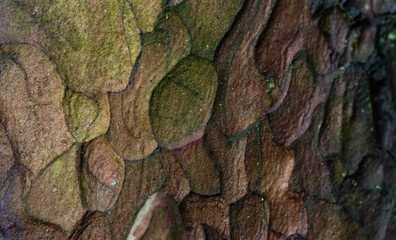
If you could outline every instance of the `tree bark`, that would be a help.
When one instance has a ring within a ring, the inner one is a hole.
[[[281,240],[312,239],[368,239],[383,240],[396,238],[396,168],[396,0],[140,0],[88,1],[0,0],[0,239],[182,239],[186,240],[239,239]]]

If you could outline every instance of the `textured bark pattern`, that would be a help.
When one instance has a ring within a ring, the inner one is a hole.
[[[197,0],[0,0],[0,239],[93,239],[122,240],[126,239],[211,240],[238,239],[273,240],[333,239],[384,240],[396,239],[396,96],[396,0]]]

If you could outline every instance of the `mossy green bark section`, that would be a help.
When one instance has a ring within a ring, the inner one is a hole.
[[[176,6],[176,10],[187,27],[192,37],[192,52],[196,55],[205,58],[209,60],[213,60],[214,53],[218,44],[230,27],[236,15],[240,9],[244,1],[242,0],[191,0],[185,1]]]
[[[140,38],[141,31],[138,26],[132,7],[129,4],[125,3],[125,5],[123,9],[123,23],[122,21],[125,36],[128,47],[129,52],[129,56],[131,60],[132,65],[134,65],[141,51],[142,46],[141,45],[141,36]]]
[[[44,170],[40,176],[35,181],[26,199],[27,212],[34,217],[47,222],[53,223],[58,225],[67,232],[71,232],[76,224],[81,218],[85,212],[81,201],[78,180],[78,165],[79,167],[78,147],[74,146],[63,154]]]
[[[75,93],[70,90],[66,91],[65,98],[64,109],[69,128],[75,138],[80,142],[84,141],[86,137],[87,131],[87,127],[93,123],[99,111],[99,107],[97,103],[91,99],[82,94]]]
[[[203,135],[203,131],[210,116],[213,103],[217,87],[217,75],[213,66],[211,63],[201,58],[193,56],[190,56],[180,61],[170,73],[162,80],[158,86],[154,89],[150,105],[150,115],[151,123],[154,135],[159,144],[168,148],[174,148],[185,145],[194,139],[198,139]]]
[[[165,31],[170,43],[169,43],[171,51],[170,56],[168,71],[172,69],[181,59],[189,55],[191,51],[191,38],[186,27],[180,18],[175,11],[171,8],[166,8],[161,14],[157,23],[155,27],[155,31]]]
[[[126,87],[134,63],[140,51],[140,37],[138,28],[130,8],[123,0],[111,1],[55,1],[37,0],[29,1],[21,0],[20,4],[24,10],[32,14],[37,22],[37,32],[42,33],[37,39],[36,44],[40,45],[54,60],[63,79],[70,88],[88,95],[94,95],[110,91],[121,91]]]
[[[158,14],[162,11],[162,0],[127,0],[133,9],[133,11],[135,15],[137,23],[142,32],[149,32],[153,31],[155,22],[156,22]]]
[[[74,137],[78,142],[86,142],[91,140],[98,136],[102,135],[106,133],[109,126],[110,120],[110,110],[108,96],[106,93],[99,96],[98,99],[93,99],[79,93],[77,93],[71,90],[67,90],[65,94],[63,105],[66,119],[68,127],[70,131]]]
[[[89,141],[97,137],[106,133],[109,127],[110,123],[110,110],[109,97],[107,93],[101,95],[95,100],[98,102],[99,108],[99,112],[93,124],[87,127],[87,136],[85,140],[85,141]]]

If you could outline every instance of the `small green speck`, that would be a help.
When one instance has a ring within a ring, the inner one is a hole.
[[[388,39],[391,40],[396,40],[396,33],[389,33],[388,35]]]
[[[345,68],[346,67],[342,66],[338,69],[340,70],[344,70]]]
[[[270,89],[272,89],[276,86],[275,85],[274,83],[270,83],[269,86]]]
[[[28,101],[28,106],[31,107],[35,107],[36,104],[32,101]]]
[[[55,192],[53,193],[57,192],[57,188],[53,188],[52,192]]]
[[[168,19],[169,18],[167,13],[166,15],[166,19]]]
[[[261,198],[260,201],[263,202],[264,202],[264,198]]]
[[[355,188],[357,186],[357,182],[354,180],[352,180],[351,183]]]
[[[111,185],[114,186],[116,185],[116,181],[113,181]]]
[[[382,190],[382,187],[378,185],[376,185],[376,189],[381,190]]]

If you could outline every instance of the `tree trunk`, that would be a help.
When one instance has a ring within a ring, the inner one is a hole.
[[[0,0],[0,239],[258,239],[262,240],[289,239],[394,239],[396,234],[395,182],[396,146],[396,0],[390,0],[140,0],[88,1]]]

